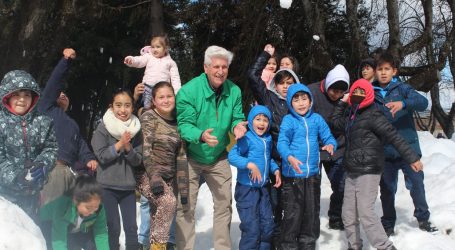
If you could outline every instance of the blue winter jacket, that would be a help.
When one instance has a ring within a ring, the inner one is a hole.
[[[70,60],[62,58],[54,69],[44,89],[38,105],[38,111],[50,117],[51,117],[54,123],[58,146],[58,154],[57,159],[65,162],[71,166],[74,166],[74,163],[78,161],[85,165],[91,160],[95,160],[96,157],[90,150],[87,144],[81,135],[78,124],[57,104],[57,100],[64,86],[62,79],[69,66]]]
[[[399,133],[412,147],[419,156],[422,155],[413,118],[413,111],[424,111],[428,105],[428,100],[409,85],[395,78],[393,78],[391,82],[384,89],[380,87],[378,82],[374,82],[375,100],[376,105],[385,115],[391,124],[397,129]],[[392,117],[390,110],[384,105],[390,102],[394,102],[396,101],[402,101],[404,105],[402,110],[398,111],[395,115],[395,117]],[[392,145],[388,144],[385,147],[385,155],[386,159],[391,160],[401,158],[400,155]]]
[[[252,108],[248,116],[248,124],[249,130],[244,137],[238,140],[238,141],[230,151],[228,157],[230,164],[238,168],[237,181],[243,185],[254,187],[261,187],[267,184],[269,179],[269,173],[274,174],[279,168],[275,161],[271,159],[272,141],[271,135],[269,133],[272,121],[270,112],[266,106],[258,105]],[[261,136],[255,133],[252,124],[255,117],[260,114],[263,114],[267,116],[269,120],[269,125],[266,132]],[[254,184],[250,178],[252,172],[246,167],[250,162],[254,163],[260,171],[262,176],[261,182],[254,182]]]
[[[319,145],[318,140],[321,140],[324,146],[330,144],[334,146],[334,151],[336,150],[337,144],[335,139],[331,133],[327,124],[321,115],[312,112],[312,103],[308,112],[303,116],[296,113],[291,104],[293,96],[298,92],[304,92],[308,94],[312,101],[313,97],[309,89],[304,85],[299,83],[290,86],[287,95],[287,103],[290,114],[286,115],[283,119],[280,129],[279,137],[277,147],[282,159],[282,176],[291,177],[307,178],[319,174]],[[300,167],[302,173],[298,175],[287,160],[290,155],[292,155],[303,163]]]

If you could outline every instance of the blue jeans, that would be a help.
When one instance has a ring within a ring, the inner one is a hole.
[[[138,238],[138,242],[143,245],[147,247],[149,247],[150,243],[149,241],[150,233],[150,208],[148,200],[142,195],[141,194],[140,203],[140,213],[141,221],[139,229]],[[175,215],[172,223],[169,234],[169,238],[168,242],[174,244],[175,244]]]
[[[150,210],[149,201],[142,195],[141,194],[140,203],[140,215],[141,221],[139,229],[138,238],[138,242],[143,245],[148,247],[150,243],[149,244],[150,228]]]
[[[239,250],[248,249],[270,250],[271,245],[272,236],[274,228],[273,214],[269,195],[266,187],[259,188],[255,188],[237,183],[236,185],[234,197],[237,203],[236,204],[241,223],[240,222],[241,238],[239,244]]]
[[[322,162],[323,165],[328,178],[331,184],[332,193],[330,197],[330,203],[328,213],[329,221],[341,221],[342,209],[344,194],[344,190],[346,174],[343,165],[342,166],[343,156],[334,161],[326,161]]]
[[[418,221],[425,221],[429,220],[430,214],[426,200],[424,185],[424,175],[423,171],[415,172],[410,166],[410,165],[400,158],[400,159],[392,161],[386,160],[383,174],[380,183],[380,197],[382,205],[383,213],[381,220],[384,228],[394,228],[396,220],[395,199],[395,195],[397,191],[398,176],[398,172],[400,169],[403,171],[406,187],[409,191],[415,207],[414,214]]]

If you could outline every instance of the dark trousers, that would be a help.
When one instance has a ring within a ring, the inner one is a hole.
[[[388,161],[386,160],[383,174],[380,183],[380,197],[382,205],[383,213],[381,220],[384,228],[394,228],[396,220],[395,199],[395,195],[397,191],[398,175],[398,171],[402,169],[404,176],[406,188],[410,191],[410,194],[414,204],[414,215],[418,221],[424,221],[429,220],[430,214],[426,200],[424,185],[424,175],[423,171],[417,172],[411,169],[408,163],[401,159],[393,161]]]
[[[80,249],[89,250],[97,250],[96,245],[94,240],[93,233],[94,232],[90,231],[86,233],[79,232],[77,233],[68,233],[68,250],[82,250]]]
[[[338,221],[342,221],[341,214],[342,216],[342,209],[344,194],[344,190],[346,174],[342,164],[343,159],[342,157],[338,159],[333,161],[326,161],[322,162],[326,173],[331,185],[332,193],[330,197],[330,203],[328,213],[329,221],[333,222]]]
[[[119,239],[121,226],[120,225],[120,219],[118,207],[120,206],[123,227],[125,234],[125,240],[126,250],[138,248],[137,223],[136,220],[136,205],[135,190],[116,190],[104,188],[102,200],[106,213],[108,231],[109,241],[109,246],[111,250],[119,250]]]
[[[319,214],[320,210],[321,180],[321,176],[318,175],[307,178],[293,178],[283,177],[284,184],[282,190],[283,217],[281,229],[281,245],[282,249],[293,250],[297,250],[316,249],[316,242],[320,234],[320,221]]]
[[[254,250],[258,249],[263,250],[269,250],[271,247],[272,234],[274,229],[274,224],[271,204],[269,194],[266,187],[259,188],[255,188],[237,183],[236,185],[234,197],[236,201],[236,205],[241,223],[240,222],[241,238],[239,244],[239,250]]]

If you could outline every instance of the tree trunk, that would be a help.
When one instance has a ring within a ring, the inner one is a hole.
[[[160,0],[151,0],[150,9],[150,28],[149,32],[153,38],[153,36],[163,35],[165,32],[164,28],[163,13],[163,9],[162,4]]]

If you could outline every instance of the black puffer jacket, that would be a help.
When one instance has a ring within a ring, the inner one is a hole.
[[[382,174],[384,166],[384,144],[386,141],[394,146],[404,159],[409,163],[413,163],[420,159],[419,155],[415,152],[397,132],[397,131],[388,121],[381,111],[371,105],[360,110],[353,114],[351,108],[347,109],[348,104],[340,101],[335,110],[330,120],[331,125],[337,129],[343,129],[346,133],[346,146],[343,164],[349,174],[361,175],[368,174]]]
[[[271,135],[273,140],[273,144],[272,157],[278,162],[280,162],[280,157],[276,149],[276,143],[278,139],[278,135],[281,122],[283,118],[288,112],[288,110],[286,102],[286,98],[281,97],[274,89],[275,87],[275,79],[273,79],[270,85],[270,89],[268,89],[265,83],[261,78],[262,72],[271,56],[268,52],[263,51],[258,57],[255,62],[250,68],[248,72],[249,82],[249,87],[252,92],[254,97],[258,103],[267,107],[271,110],[272,114],[272,122],[270,130]],[[282,69],[290,72],[294,76],[295,82],[300,82],[297,76],[292,70]]]

